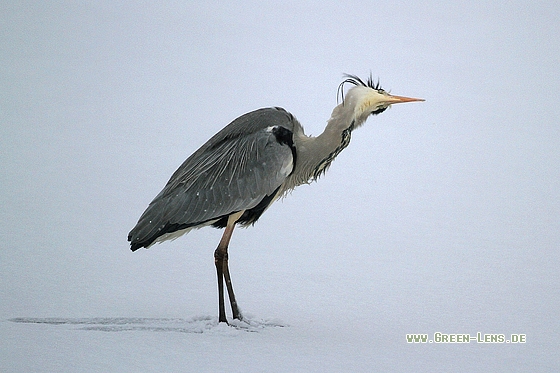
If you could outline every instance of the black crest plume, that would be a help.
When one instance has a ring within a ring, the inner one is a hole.
[[[347,74],[342,74],[345,80],[341,82],[338,88],[337,93],[337,98],[340,96],[344,104],[344,85],[348,83],[348,84],[352,84],[358,86],[362,86],[371,88],[378,91],[382,90],[380,85],[379,80],[375,83],[372,77],[371,72],[367,82],[365,82],[355,75]]]

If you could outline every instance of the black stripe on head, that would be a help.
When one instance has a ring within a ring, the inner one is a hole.
[[[340,96],[344,104],[344,91],[343,89],[345,84],[352,84],[356,86],[362,86],[371,88],[378,91],[383,91],[383,89],[381,88],[379,80],[375,83],[372,77],[371,72],[367,82],[362,81],[358,76],[349,74],[342,74],[346,79],[342,82],[340,84],[337,91],[337,100]]]

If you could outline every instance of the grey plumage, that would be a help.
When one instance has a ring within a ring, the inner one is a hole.
[[[214,224],[218,227],[224,227],[228,216],[234,212],[246,210],[246,216],[240,218],[240,223],[246,225],[254,222],[260,215],[250,213],[263,199],[275,197],[280,186],[291,172],[294,158],[290,144],[281,144],[272,130],[276,127],[283,127],[290,136],[295,126],[300,126],[293,116],[281,108],[265,108],[248,113],[235,120],[215,135],[185,161],[172,176],[162,191],[154,198],[129,235],[132,251],[144,247],[148,247],[160,239],[173,238],[172,234],[178,231]]]
[[[225,280],[234,319],[241,319],[241,314],[236,303],[228,267],[228,246],[235,225],[246,226],[255,222],[275,200],[299,185],[311,182],[323,174],[338,154],[349,144],[352,131],[362,125],[369,116],[381,113],[394,103],[424,101],[420,99],[390,95],[370,78],[366,83],[354,76],[347,75],[339,87],[339,92],[343,93],[344,83],[355,85],[342,98],[343,102],[335,107],[323,133],[315,137],[305,135],[303,128],[293,116],[282,108],[264,108],[245,114],[231,122],[196,151],[177,169],[161,192],[155,197],[128,236],[133,251],[143,247],[149,247],[155,243],[176,238],[192,229],[211,225],[218,228],[225,228],[223,236],[214,254],[218,280],[219,306],[219,322],[226,322],[223,284]]]

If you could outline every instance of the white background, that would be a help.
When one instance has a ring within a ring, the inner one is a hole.
[[[354,371],[553,371],[559,367],[560,303],[560,131],[559,120],[560,8],[555,1],[459,2],[420,1],[404,6],[391,2],[157,2],[6,2],[0,7],[0,371],[11,372],[310,371],[331,372]],[[399,95],[425,98],[427,102],[401,105],[369,119],[319,182],[299,188],[270,208],[253,228],[236,230],[230,246],[230,266],[239,303],[252,326],[244,329],[217,325],[217,300],[213,254],[222,231],[207,228],[146,250],[130,253],[126,237],[142,212],[183,160],[226,124],[243,113],[260,107],[281,106],[295,114],[310,135],[320,134],[336,102],[336,90],[344,72],[367,78],[370,71],[386,90]],[[405,333],[527,334],[526,344],[406,344]]]

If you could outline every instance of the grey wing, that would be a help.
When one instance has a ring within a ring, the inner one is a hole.
[[[262,109],[240,117],[222,130],[185,161],[173,175],[165,187],[151,203],[129,235],[133,250],[142,247],[147,247],[174,232],[211,224],[224,225],[223,220],[233,213],[238,211],[261,210],[254,216],[244,216],[244,223],[250,223],[256,220],[273,199],[279,188],[292,171],[294,164],[295,151],[291,142],[293,117],[284,111],[276,109]],[[269,202],[266,206],[262,206],[264,200]]]

